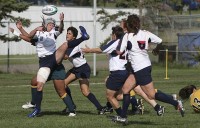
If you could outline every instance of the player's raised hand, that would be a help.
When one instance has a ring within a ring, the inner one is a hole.
[[[63,21],[64,19],[64,13],[62,13],[64,12],[60,13],[60,21]]]
[[[9,26],[9,31],[13,33],[14,31],[14,29],[10,27]]]
[[[22,27],[22,23],[19,19],[16,23],[16,27],[19,29],[23,28]]]

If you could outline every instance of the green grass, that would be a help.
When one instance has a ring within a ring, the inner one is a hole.
[[[84,97],[82,95],[80,91],[79,86],[74,84],[78,84],[77,81],[70,86],[74,100],[77,106],[77,117],[67,117],[66,115],[62,115],[60,112],[65,106],[61,99],[59,98],[54,89],[53,85],[51,81],[46,84],[44,90],[44,94],[42,106],[42,114],[43,116],[31,119],[27,118],[27,114],[29,114],[32,110],[24,110],[20,106],[31,99],[29,82],[33,75],[31,74],[11,74],[1,73],[0,76],[0,105],[1,103],[0,112],[0,128],[25,128],[29,127],[34,128],[61,128],[65,127],[78,128],[94,128],[98,127],[111,128],[118,128],[123,126],[113,122],[108,118],[104,115],[97,115],[97,111],[93,105]],[[158,102],[166,107],[166,111],[164,117],[158,117],[153,109],[150,105],[145,102],[145,110],[144,115],[128,115],[129,125],[124,127],[131,128],[135,127],[140,128],[187,128],[198,127],[200,126],[199,119],[199,114],[193,112],[189,104],[189,101],[185,101],[184,104],[186,110],[185,117],[182,118],[179,113],[175,110],[173,106],[164,103]],[[153,76],[155,87],[161,90],[170,94],[177,93],[179,89],[189,84],[195,84],[199,88],[200,78],[199,80],[200,73],[198,68],[190,68],[184,67],[180,68],[175,66],[171,66],[168,72],[169,80],[165,80],[165,68],[162,66],[154,65],[152,74]],[[105,92],[104,78],[108,75],[108,71],[104,70],[99,70],[96,77],[92,76],[90,81],[91,83],[90,88],[102,105],[105,105],[106,101]],[[96,84],[101,83],[103,84]]]

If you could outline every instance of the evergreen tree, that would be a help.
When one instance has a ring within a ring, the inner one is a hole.
[[[25,2],[19,2],[22,0],[18,1],[20,0],[0,0],[0,27],[8,27],[6,22],[3,22],[3,20],[6,20],[10,22],[16,22],[17,20],[21,20],[24,26],[28,26],[30,25],[30,21],[29,19],[25,19],[21,17],[16,17],[10,14],[14,11],[19,12],[19,13],[24,11],[27,10],[30,5],[29,3]],[[16,37],[11,37],[11,38],[6,34],[4,35],[0,35],[0,40],[4,42],[4,43],[10,41],[18,41],[20,40]]]
[[[159,21],[157,20],[159,16],[163,17],[167,17],[171,12],[172,14],[172,8],[166,4],[166,2],[162,0],[116,0],[116,2],[115,6],[118,8],[128,8],[139,9],[139,15],[141,20],[141,24],[144,29],[148,29],[155,28],[155,25],[158,25]],[[102,29],[105,29],[109,23],[110,24],[112,22],[119,22],[123,19],[122,18],[126,17],[131,13],[129,12],[119,11],[114,14],[111,14],[104,9],[102,9],[96,13],[99,15],[101,15],[100,16],[97,21],[98,21],[103,25]]]

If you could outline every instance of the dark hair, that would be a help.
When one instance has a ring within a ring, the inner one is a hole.
[[[120,39],[124,34],[123,29],[119,26],[114,26],[116,27],[112,27],[112,34],[115,34],[117,39]]]
[[[196,89],[196,86],[194,85],[189,85],[185,87],[181,89],[180,88],[179,94],[180,98],[184,100],[184,99],[188,99],[193,92],[194,89]]]
[[[130,32],[136,34],[137,34],[140,28],[140,21],[139,17],[135,14],[131,14],[133,15],[129,15],[127,19],[127,28],[128,32]]]
[[[126,19],[122,19],[121,24],[122,22],[123,26],[122,28],[126,29],[125,28],[127,29],[127,20]]]
[[[71,30],[70,31],[74,34],[73,35],[76,39],[78,35],[78,30],[74,27],[68,27],[67,31]]]

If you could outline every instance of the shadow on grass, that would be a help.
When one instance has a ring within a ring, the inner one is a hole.
[[[65,115],[65,116],[69,114],[68,112],[64,112],[54,111],[42,111],[40,115],[40,116],[51,115]],[[93,113],[90,111],[76,111],[77,114],[81,114],[92,115],[96,115],[99,113]]]

